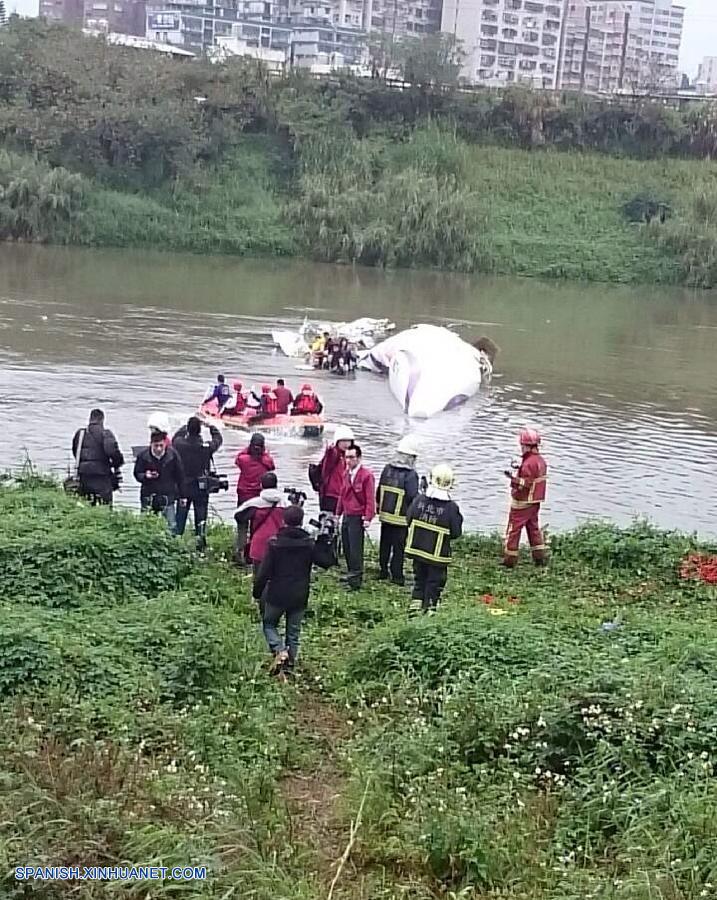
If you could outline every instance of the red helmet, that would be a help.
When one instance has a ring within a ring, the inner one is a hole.
[[[267,394],[271,392],[271,386],[267,384],[263,384],[261,389],[262,393],[263,394]]]
[[[302,392],[312,392],[313,390],[312,386],[310,384],[306,383],[301,388]]]
[[[234,382],[233,385],[233,389],[237,392],[242,390],[243,386],[244,385],[240,382]]]
[[[521,446],[538,446],[541,442],[541,435],[537,429],[529,428],[525,428],[520,431],[519,438]]]

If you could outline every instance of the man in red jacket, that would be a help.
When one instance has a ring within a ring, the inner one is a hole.
[[[336,513],[338,501],[344,486],[346,471],[346,461],[345,456],[348,449],[353,444],[354,434],[350,428],[343,426],[338,426],[335,431],[334,438],[334,444],[326,448],[323,458],[319,464],[320,470],[319,502],[321,511]]]
[[[261,491],[261,479],[264,474],[275,470],[274,460],[266,451],[264,435],[255,432],[251,438],[248,447],[238,453],[235,459],[235,464],[240,472],[237,484],[237,506],[239,507],[247,501],[259,496]],[[237,533],[235,547],[235,560],[238,565],[243,565],[245,561],[245,551],[247,539],[248,523],[237,523]]]
[[[547,474],[547,463],[538,451],[542,438],[536,429],[526,428],[521,431],[519,437],[522,459],[516,471],[505,471],[505,475],[511,480],[511,506],[505,540],[504,555],[504,566],[511,568],[517,566],[521,533],[525,527],[531,548],[533,559],[536,565],[544,565],[546,561],[546,549],[539,523],[539,516],[541,505],[546,496]]]
[[[274,393],[277,401],[278,413],[281,414],[288,414],[290,408],[294,401],[293,393],[286,387],[284,378],[278,378],[276,387],[274,389]]]
[[[346,452],[346,470],[343,484],[336,511],[338,515],[343,516],[341,533],[343,547],[347,565],[347,584],[350,590],[358,590],[362,584],[364,565],[364,538],[365,532],[375,515],[375,480],[373,474],[362,465],[362,450],[355,442]]]

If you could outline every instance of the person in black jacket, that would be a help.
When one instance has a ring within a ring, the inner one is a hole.
[[[182,535],[187,525],[190,507],[194,508],[194,532],[197,537],[197,550],[203,550],[207,545],[207,518],[209,514],[209,490],[206,481],[212,466],[212,457],[225,441],[216,425],[209,425],[209,443],[205,443],[202,437],[202,423],[196,416],[192,416],[179,430],[172,439],[172,445],[177,452],[184,468],[184,481],[181,497],[186,502],[177,504],[177,534]]]
[[[197,539],[197,549],[201,551],[206,547],[206,527],[209,505],[209,493],[205,478],[210,474],[212,458],[222,445],[223,441],[222,435],[214,425],[209,425],[210,441],[206,444],[201,435],[201,421],[196,416],[192,416],[185,425],[177,431],[173,438],[172,445],[177,452],[184,468],[184,482],[181,496],[186,502],[178,506],[176,520],[176,535],[184,535],[190,507],[193,507],[195,532]]]
[[[166,520],[172,534],[176,534],[176,505],[178,500],[181,505],[186,503],[182,496],[183,487],[185,479],[182,462],[176,450],[167,444],[167,433],[154,430],[151,435],[149,447],[141,452],[137,457],[134,468],[134,477],[141,484],[140,493],[141,510],[162,514]]]
[[[256,600],[263,601],[263,631],[273,658],[271,671],[275,674],[290,674],[293,670],[298,655],[302,621],[308,604],[312,564],[323,565],[316,553],[314,540],[308,532],[302,528],[304,512],[301,507],[293,505],[284,510],[284,527],[270,540],[253,586],[253,595]],[[286,619],[285,639],[281,638],[277,628],[283,615]]]
[[[99,409],[93,409],[90,413],[88,426],[75,432],[72,442],[72,454],[77,460],[79,448],[79,464],[77,473],[80,484],[80,495],[88,499],[94,505],[112,505],[113,490],[118,489],[120,480],[120,470],[125,461],[116,439],[112,431],[104,427],[104,412]]]

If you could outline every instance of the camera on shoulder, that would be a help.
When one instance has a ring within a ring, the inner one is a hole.
[[[227,474],[219,474],[211,471],[208,475],[197,478],[198,490],[213,494],[229,490],[229,480]]]

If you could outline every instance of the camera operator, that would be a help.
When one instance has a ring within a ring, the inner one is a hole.
[[[261,491],[259,496],[248,500],[239,507],[234,516],[239,529],[250,527],[250,536],[248,548],[248,556],[252,564],[255,576],[265,555],[268,543],[284,524],[283,517],[284,509],[289,505],[283,493],[278,488],[277,475],[273,472],[266,472],[261,479]]]
[[[75,432],[72,443],[72,454],[76,461],[76,474],[79,481],[79,493],[94,505],[112,505],[113,492],[119,488],[121,481],[121,469],[125,461],[114,434],[104,426],[104,412],[100,409],[93,409],[90,413],[88,426]]]
[[[209,424],[210,439],[207,444],[203,439],[201,433],[201,421],[195,416],[191,416],[185,426],[176,431],[171,444],[179,456],[184,470],[184,480],[181,496],[186,502],[178,506],[176,520],[176,535],[184,535],[190,507],[193,507],[194,523],[198,551],[203,551],[206,546],[206,526],[208,515],[210,489],[211,485],[208,479],[212,476],[212,457],[222,447],[223,437],[216,426]]]
[[[181,499],[185,477],[181,459],[172,446],[168,446],[166,432],[154,430],[151,434],[149,447],[141,451],[135,460],[134,477],[141,484],[140,493],[141,510],[163,515],[172,534],[176,534],[176,504],[178,500],[181,506],[187,502]]]

